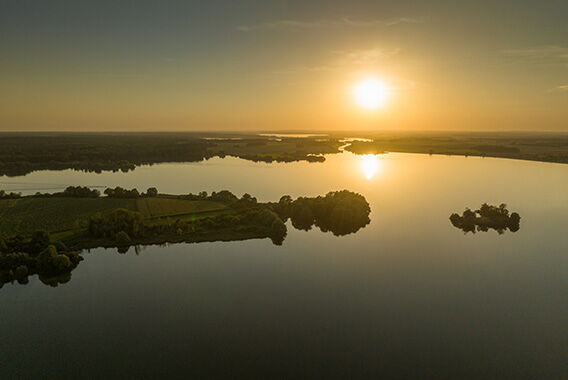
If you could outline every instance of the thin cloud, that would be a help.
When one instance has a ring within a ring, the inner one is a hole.
[[[393,56],[398,54],[401,50],[399,48],[389,49],[375,48],[370,49],[359,50],[345,51],[338,51],[334,53],[341,56],[335,64],[342,66],[347,65],[371,65],[375,64],[384,59],[387,59]]]
[[[419,85],[420,84],[413,80],[401,78],[395,78],[390,80],[390,83],[393,89],[400,91],[414,90],[415,88],[419,86]]]
[[[84,76],[92,78],[103,79],[146,79],[147,77],[146,75],[128,74],[124,74],[120,73],[116,74],[108,73],[94,73],[92,74],[85,74]]]
[[[568,84],[561,84],[563,85],[558,85],[553,87],[546,90],[546,93],[551,94],[568,93]]]
[[[270,72],[271,75],[280,76],[286,76],[300,74],[298,73],[335,72],[344,71],[348,69],[371,69],[379,65],[386,60],[400,53],[400,48],[392,48],[388,49],[380,48],[370,48],[372,49],[348,50],[339,50],[330,52],[332,56],[329,63],[325,64],[309,66],[302,66],[278,70]],[[388,84],[394,90],[401,91],[414,90],[419,84],[413,80],[394,77],[390,77]]]
[[[342,28],[346,27],[359,28],[367,28],[379,26],[384,26],[388,27],[400,24],[413,24],[422,23],[423,21],[419,19],[403,17],[402,17],[383,20],[358,20],[347,18],[343,18],[335,20],[326,19],[320,20],[305,21],[288,19],[289,20],[280,20],[258,23],[259,24],[237,26],[236,29],[242,32],[247,32],[261,30],[294,30],[317,29]]]
[[[533,64],[552,65],[568,65],[568,47],[552,45],[546,45],[544,46],[538,46],[525,48],[504,50],[502,53],[506,57],[515,61],[521,61]]]
[[[152,75],[138,74],[114,73],[91,73],[89,74],[83,74],[83,76],[90,79],[105,80],[131,80],[135,81],[140,80],[147,80],[151,79],[166,80],[176,79],[175,77],[169,76]]]
[[[559,85],[555,87],[548,91],[551,92],[568,92],[568,84],[564,85]]]
[[[397,48],[390,49],[376,48],[369,49],[365,49],[344,51],[332,51],[333,58],[327,63],[319,65],[290,68],[275,71],[271,72],[278,75],[293,74],[304,71],[313,72],[334,71],[339,70],[347,66],[373,66],[378,64],[383,60],[385,60],[399,53],[401,49]]]

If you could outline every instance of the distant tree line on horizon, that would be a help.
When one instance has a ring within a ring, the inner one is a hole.
[[[193,162],[205,160],[215,156],[224,157],[230,155],[257,162],[289,162],[301,160],[312,162],[320,162],[325,160],[324,156],[314,155],[324,152],[338,152],[335,143],[317,142],[311,139],[285,139],[293,142],[275,142],[265,138],[252,137],[238,142],[227,140],[209,140],[192,135],[182,134],[131,134],[5,134],[0,140],[0,175],[19,176],[40,170],[60,170],[71,169],[89,172],[116,171],[129,172],[138,166],[170,162]]]
[[[5,135],[0,140],[0,175],[17,176],[26,174],[38,170],[55,170],[72,169],[99,173],[103,171],[129,171],[140,165],[167,162],[183,162],[202,161],[207,155],[207,142],[199,138],[171,135],[119,134],[115,135],[93,134],[55,134],[53,135]]]
[[[26,196],[28,197],[60,197],[83,198],[97,198],[101,196],[100,190],[92,189],[86,186],[69,186],[61,192],[51,193],[44,193],[38,192],[33,195]],[[158,190],[154,187],[148,188],[146,192],[141,193],[135,188],[129,190],[118,186],[114,188],[106,188],[104,192],[105,195],[110,198],[129,198],[150,197],[154,197],[158,196]],[[23,197],[21,193],[7,193],[3,190],[0,190],[0,199],[15,199]]]
[[[19,176],[40,170],[62,170],[69,169],[100,173],[104,171],[127,172],[139,166],[170,162],[195,162],[217,157],[233,156],[256,162],[291,162],[296,161],[325,162],[324,154],[339,153],[339,147],[343,144],[338,137],[324,139],[287,137],[278,139],[250,135],[239,140],[223,139],[210,139],[194,134],[175,133],[81,134],[32,134],[4,133],[0,139],[0,175]],[[383,133],[379,135],[369,134],[373,141],[353,141],[344,149],[356,154],[375,154],[389,152],[400,152],[508,158],[550,162],[568,163],[568,139],[562,136],[550,136],[540,135],[533,138],[519,135],[479,136],[472,134],[455,135],[451,133],[426,135],[417,134],[409,135]]]
[[[0,190],[0,199],[16,199],[21,197],[22,195],[22,194],[18,192],[19,193],[11,192],[9,193],[4,190]]]

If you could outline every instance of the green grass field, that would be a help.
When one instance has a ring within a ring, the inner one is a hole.
[[[136,204],[137,208],[145,217],[150,218],[169,216],[174,216],[215,211],[221,210],[226,208],[225,204],[209,201],[187,200],[180,199],[156,197],[158,198],[140,198],[136,200]]]
[[[118,208],[122,208],[141,212],[146,218],[177,217],[187,218],[207,216],[226,212],[227,208],[225,204],[209,201],[200,201],[176,199],[176,198],[165,197],[130,199],[102,198],[74,198],[52,197],[40,198],[34,197],[0,200],[0,236],[6,237],[18,234],[28,235],[38,230],[43,230],[53,233],[57,232],[65,234],[65,231],[79,230],[86,227],[90,216],[98,212],[105,212]]]
[[[32,233],[37,230],[45,230],[51,232],[62,231],[84,227],[89,217],[95,213],[120,208],[136,210],[136,203],[134,199],[116,199],[102,198],[98,199],[86,198],[26,198],[0,201],[0,235],[7,236],[20,233],[25,234]]]

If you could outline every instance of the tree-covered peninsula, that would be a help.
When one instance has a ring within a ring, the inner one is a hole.
[[[17,194],[7,194],[0,200],[0,284],[16,281],[26,283],[29,275],[37,274],[44,283],[53,285],[70,280],[70,272],[81,262],[81,250],[99,247],[117,247],[119,252],[126,252],[130,246],[184,242],[229,241],[259,238],[269,238],[276,245],[282,244],[287,234],[286,220],[290,219],[293,227],[306,230],[315,226],[324,232],[329,231],[338,236],[356,232],[369,223],[370,206],[363,196],[346,190],[334,192],[313,198],[301,197],[294,200],[289,196],[284,196],[277,202],[262,203],[248,193],[239,198],[228,190],[210,193],[175,195],[159,194],[157,188],[150,188],[143,192],[119,187],[106,189],[103,196],[96,190],[72,186],[59,193],[43,194],[22,197]]]

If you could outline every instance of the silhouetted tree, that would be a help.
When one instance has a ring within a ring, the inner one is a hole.
[[[100,192],[99,191],[95,189],[91,190],[91,189],[87,187],[75,186],[70,186],[65,189],[61,195],[68,197],[94,198],[96,198],[100,196]],[[54,194],[57,195],[59,194]]]
[[[109,188],[105,189],[104,194],[111,198],[136,198],[140,197],[140,192],[136,189],[127,190],[121,187],[118,186],[114,188],[115,189]]]
[[[293,226],[298,229],[307,231],[311,228],[314,223],[314,216],[312,208],[312,201],[308,199],[304,198],[298,198],[292,205],[290,211],[290,216]]]
[[[149,188],[148,188],[146,192],[146,196],[151,197],[156,197],[158,195],[158,191],[157,188],[153,187]]]

